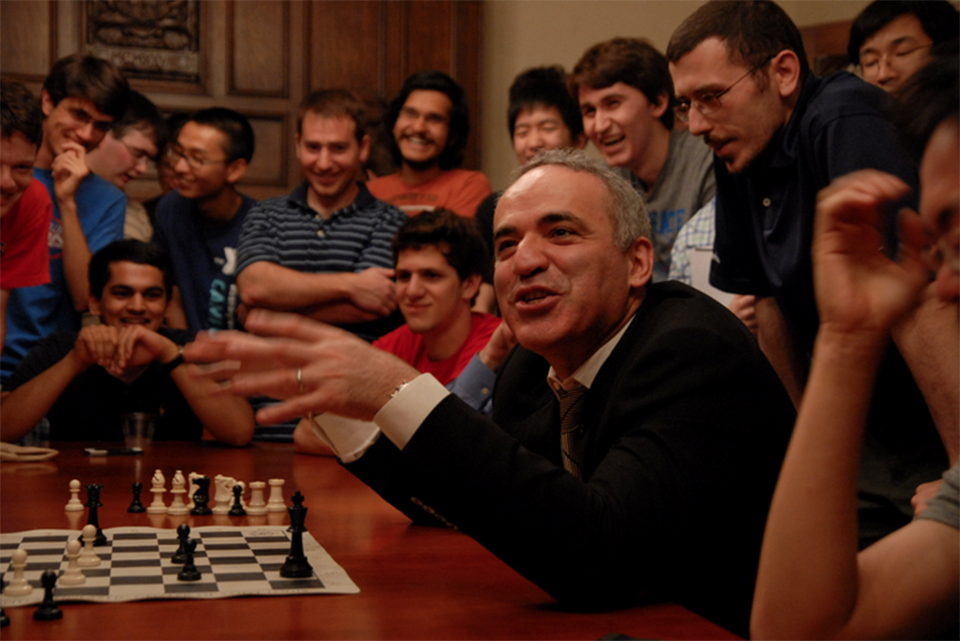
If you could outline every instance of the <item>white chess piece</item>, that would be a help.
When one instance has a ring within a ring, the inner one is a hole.
[[[183,495],[187,493],[186,486],[186,480],[183,475],[181,470],[177,470],[172,482],[172,487],[171,492],[173,495],[173,500],[166,512],[171,515],[184,515],[189,513],[189,509],[183,501]]]
[[[68,565],[59,579],[60,585],[77,585],[84,584],[87,579],[80,568],[78,561],[80,554],[81,545],[79,539],[74,539],[69,541],[66,547],[66,555],[68,559]]]
[[[162,494],[166,492],[165,487],[165,479],[160,469],[157,469],[152,479],[152,486],[150,491],[153,493],[154,497],[153,501],[147,509],[147,513],[154,514],[167,514],[167,507],[163,501]]]
[[[81,485],[79,480],[75,479],[70,481],[69,488],[71,496],[64,510],[68,512],[81,511],[85,508],[79,498],[79,494]]]
[[[10,567],[13,568],[14,574],[10,582],[3,591],[3,595],[8,596],[23,596],[28,595],[33,591],[33,587],[29,583],[25,577],[24,572],[28,555],[26,551],[21,549],[17,549],[12,553],[11,558]]]
[[[234,498],[232,491],[233,487],[239,483],[234,478],[221,475],[217,475],[214,480],[215,486],[215,505],[212,510],[214,515],[224,515],[228,514],[232,506]]]
[[[251,496],[250,501],[246,510],[248,515],[255,516],[263,515],[267,514],[267,506],[264,497],[264,490],[267,484],[259,480],[250,482]]]
[[[287,509],[283,498],[282,489],[285,482],[284,479],[269,479],[270,492],[270,496],[267,502],[267,512],[285,512]]]
[[[196,472],[192,472],[188,475],[189,483],[189,501],[187,505],[187,509],[191,510],[195,507],[194,496],[199,487],[196,483],[196,479],[204,476],[204,475]]]
[[[95,567],[100,565],[101,561],[94,551],[94,544],[97,531],[94,525],[88,524],[82,529],[83,545],[84,547],[77,560],[78,565],[82,567]]]

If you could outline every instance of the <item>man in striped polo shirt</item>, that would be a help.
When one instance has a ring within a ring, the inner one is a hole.
[[[313,92],[303,100],[298,114],[296,152],[306,181],[288,195],[263,201],[251,211],[244,224],[238,254],[238,284],[243,304],[249,309],[258,308],[296,312],[327,323],[341,326],[370,341],[402,323],[396,304],[391,239],[407,217],[402,211],[373,197],[363,183],[357,181],[363,163],[368,159],[371,142],[365,132],[363,103],[348,91],[336,89]]]

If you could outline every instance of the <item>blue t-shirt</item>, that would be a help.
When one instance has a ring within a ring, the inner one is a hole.
[[[42,285],[11,290],[7,306],[6,335],[2,358],[2,379],[8,378],[22,359],[42,338],[59,331],[69,332],[80,330],[81,316],[75,309],[63,268],[63,231],[60,211],[54,188],[54,181],[50,170],[34,168],[33,174],[48,190],[53,204],[48,243],[50,266],[50,283]],[[75,200],[81,227],[91,255],[111,242],[122,238],[126,207],[126,196],[107,181],[91,173],[81,183],[75,195]]]
[[[206,329],[229,329],[237,326],[236,309],[240,302],[235,281],[237,252],[241,232],[245,218],[256,201],[241,193],[242,201],[235,215],[227,222],[213,222],[206,218],[197,207],[195,200],[182,197],[176,190],[163,197],[157,205],[155,230],[153,240],[167,251],[173,263],[175,277],[189,329],[194,332]]]

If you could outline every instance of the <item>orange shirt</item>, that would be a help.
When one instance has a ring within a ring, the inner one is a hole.
[[[380,177],[368,182],[367,186],[372,194],[379,199],[398,207],[410,216],[429,210],[440,208],[450,209],[462,217],[474,218],[478,205],[492,192],[489,181],[481,172],[462,169],[453,169],[442,173],[436,178],[428,182],[414,186],[407,185],[402,182],[400,173]]]

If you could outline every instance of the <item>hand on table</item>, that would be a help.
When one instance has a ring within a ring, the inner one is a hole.
[[[201,374],[211,379],[228,381],[224,389],[241,396],[265,395],[286,401],[260,410],[256,418],[263,424],[281,422],[311,413],[329,412],[352,418],[370,420],[390,398],[396,386],[417,376],[419,372],[396,357],[338,328],[309,320],[299,315],[255,309],[247,316],[246,333],[231,331],[199,334],[195,342],[186,347],[184,354],[187,361],[211,364],[200,368]],[[297,378],[298,368],[302,376],[302,390]]]

